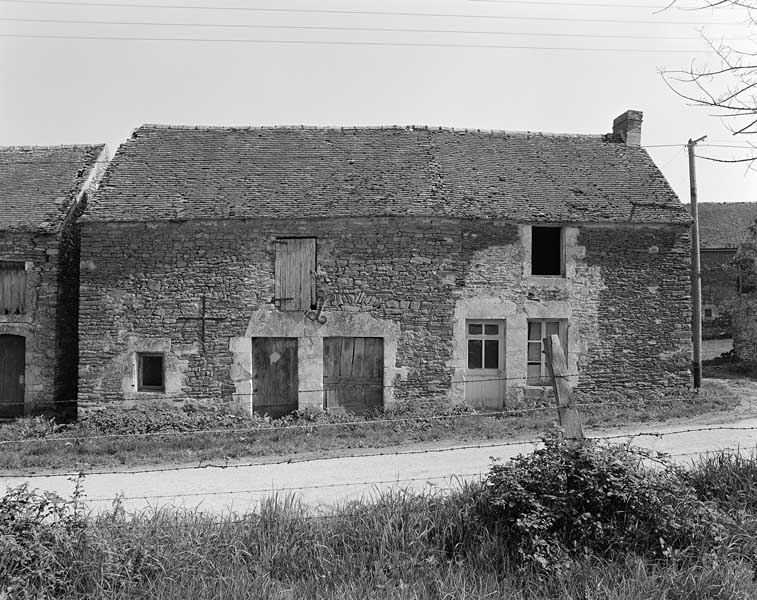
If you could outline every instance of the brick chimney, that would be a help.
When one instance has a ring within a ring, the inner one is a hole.
[[[641,127],[643,115],[642,111],[628,110],[613,120],[613,136],[626,144],[630,146],[639,146],[641,141]]]

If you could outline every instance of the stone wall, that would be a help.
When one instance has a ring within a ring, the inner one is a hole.
[[[70,287],[77,283],[67,277],[61,279],[60,260],[62,247],[65,255],[70,253],[70,242],[61,245],[59,236],[51,234],[41,234],[0,232],[0,260],[21,261],[25,263],[27,279],[26,300],[26,313],[22,315],[0,315],[0,334],[18,335],[25,338],[26,353],[24,414],[31,414],[42,411],[57,411],[62,406],[75,409],[75,404],[64,405],[66,401],[75,400],[72,389],[76,379],[76,338],[71,332],[71,305],[61,308],[61,302],[65,304],[73,301]],[[65,285],[69,288],[65,294],[61,288]]]
[[[736,250],[703,250],[700,252],[703,326],[702,331],[704,339],[714,339],[732,336],[731,319],[734,308],[738,300],[737,278],[738,272],[733,260]],[[713,311],[712,318],[705,317],[704,308],[709,308]]]
[[[593,395],[636,387],[689,385],[690,325],[687,228],[603,226],[565,227],[565,277],[539,277],[530,275],[530,225],[435,218],[374,218],[302,221],[177,222],[104,224],[82,223],[79,404],[89,406],[116,401],[130,404],[152,402],[221,401],[249,407],[253,401],[249,354],[251,336],[298,337],[300,406],[318,407],[322,401],[322,337],[333,335],[375,336],[385,338],[385,408],[403,401],[421,409],[466,399],[466,319],[495,319],[505,323],[504,397],[509,406],[524,399],[528,319],[563,319],[567,325],[568,358],[574,382]],[[274,242],[277,237],[317,237],[318,295],[328,298],[325,325],[308,319],[302,311],[280,312],[274,305]],[[166,392],[136,391],[136,352],[165,352]],[[221,320],[206,321],[203,341],[200,318],[202,296],[206,296],[206,316]]]

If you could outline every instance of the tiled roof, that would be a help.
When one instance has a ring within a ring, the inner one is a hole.
[[[19,230],[55,231],[67,214],[81,187],[86,181],[99,156],[106,149],[104,145],[85,145],[79,146],[31,147],[0,147],[0,231]]]
[[[178,127],[144,125],[119,148],[84,219],[91,221],[138,221],[215,218],[324,218],[350,216],[432,216],[500,218],[544,222],[688,222],[689,218],[669,185],[644,149],[612,141],[611,137],[417,128],[321,128],[287,127],[240,128]]]
[[[739,203],[698,203],[700,239],[700,249],[736,249],[743,240],[750,225],[757,215],[757,203],[747,202]]]

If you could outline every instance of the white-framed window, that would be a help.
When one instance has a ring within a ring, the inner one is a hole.
[[[712,305],[703,305],[702,317],[704,321],[710,321],[715,320],[719,316],[718,311],[716,306]]]
[[[550,385],[551,383],[543,349],[543,338],[552,335],[559,335],[563,351],[567,353],[567,321],[560,319],[532,319],[527,321],[527,385]]]
[[[550,276],[561,277],[565,276],[564,228],[557,226],[531,226],[531,276]]]
[[[504,322],[493,320],[467,320],[466,325],[467,349],[467,367],[468,371],[477,370],[495,370],[503,368],[504,354]]]
[[[27,279],[24,261],[0,261],[0,314],[5,315],[20,315],[26,313],[26,287]]]
[[[137,390],[149,392],[165,392],[165,362],[163,353],[149,352],[145,352],[136,354],[137,364]]]

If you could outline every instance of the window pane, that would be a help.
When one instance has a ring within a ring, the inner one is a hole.
[[[528,364],[527,369],[527,382],[531,384],[539,384],[541,381],[541,366],[537,364]]]
[[[141,356],[141,378],[140,387],[163,388],[163,356]]]
[[[485,358],[484,368],[491,369],[495,369],[499,368],[499,340],[487,340],[484,342],[485,346],[484,358]]]
[[[542,352],[542,347],[541,343],[528,342],[528,355],[527,360],[530,362],[541,362]]]
[[[532,321],[528,323],[528,340],[541,340],[541,322],[536,321]]]
[[[559,335],[559,322],[555,321],[547,321],[546,324],[546,336],[555,335]]]
[[[486,324],[484,328],[484,332],[486,335],[497,336],[499,335],[499,325],[495,324]]]
[[[482,368],[482,340],[468,340],[468,369],[478,369]]]
[[[468,333],[474,335],[478,335],[482,334],[482,324],[474,324],[472,323],[468,325]]]

